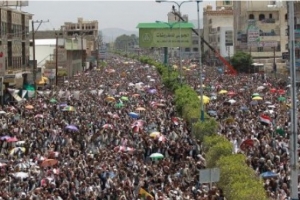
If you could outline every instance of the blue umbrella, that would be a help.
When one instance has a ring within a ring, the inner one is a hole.
[[[244,106],[243,105],[240,109],[244,111],[250,110],[247,108],[249,107]]]
[[[271,178],[276,177],[279,175],[271,171],[268,171],[263,173],[260,175],[262,178]]]
[[[1,140],[6,140],[12,137],[8,136],[7,134],[6,136],[2,136],[0,139]]]
[[[138,118],[139,116],[140,115],[134,112],[130,112],[129,115],[130,117],[134,118]]]
[[[216,116],[217,114],[217,112],[213,110],[209,110],[208,113],[209,115]]]
[[[79,131],[79,130],[76,126],[72,125],[68,125],[67,127],[66,125],[66,129],[68,129],[74,131]]]
[[[63,107],[65,107],[69,105],[67,103],[63,103],[58,106]]]
[[[155,89],[150,89],[147,91],[151,94],[154,94],[158,91]]]

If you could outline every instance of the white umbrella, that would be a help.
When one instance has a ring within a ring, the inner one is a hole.
[[[268,108],[275,108],[275,105],[269,105]]]
[[[14,177],[23,179],[28,177],[30,175],[28,173],[24,172],[17,172],[13,174]]]
[[[236,102],[236,100],[232,99],[228,100],[228,102],[232,104]]]
[[[269,104],[268,105],[272,104],[270,101],[266,101],[265,104]]]
[[[262,90],[266,88],[264,86],[260,86],[256,88],[258,89],[256,90]]]
[[[6,112],[2,110],[1,109],[0,114],[6,114]]]

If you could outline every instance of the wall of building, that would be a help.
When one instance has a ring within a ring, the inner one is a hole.
[[[226,32],[229,31],[233,31],[233,27],[220,27],[220,32],[219,30],[218,34],[220,38],[220,41],[217,46],[218,46],[219,52],[222,55],[220,56],[226,57],[230,57],[234,55],[234,47],[233,45],[227,46],[226,43]],[[232,39],[233,41],[233,38]]]
[[[51,60],[52,55],[53,57],[53,52],[56,46],[57,45],[40,45],[35,47],[36,49],[35,48],[36,54],[35,52],[35,57],[37,61],[37,67],[43,67],[45,64],[46,60]],[[33,47],[30,47],[30,59],[33,60]]]

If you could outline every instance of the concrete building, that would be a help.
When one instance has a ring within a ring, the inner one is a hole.
[[[294,5],[295,5],[295,17],[296,21],[295,30],[295,38],[296,42],[295,46],[296,48],[295,53],[297,61],[298,66],[300,67],[300,1],[296,1]]]
[[[206,41],[224,57],[228,57],[228,55],[233,55],[235,50],[232,42],[233,38],[230,38],[234,35],[232,34],[233,28],[233,14],[232,5],[233,5],[232,1],[216,1],[216,10],[213,10],[211,5],[206,6],[203,10],[203,36]],[[207,53],[212,54],[212,53],[208,46],[204,44],[204,52]]]
[[[87,41],[87,46],[86,51],[87,57],[89,57],[93,55],[95,56],[95,52],[99,53],[98,52],[98,34],[99,36],[98,22],[97,20],[87,21],[82,18],[78,18],[78,22],[65,22],[63,26],[60,28],[64,31],[63,32],[65,38],[69,37],[73,37],[77,35],[79,37],[85,38]]]
[[[0,76],[5,78],[3,81],[6,86],[22,87],[24,80],[26,81],[27,74],[30,73],[29,64],[29,39],[28,35],[29,31],[29,21],[32,17],[32,14],[21,11],[8,7],[0,7],[0,11],[1,31],[0,36],[1,45],[0,62]]]
[[[70,39],[59,38],[58,41],[58,75],[70,77],[82,71],[82,52],[81,41],[76,38],[68,38]],[[51,80],[55,79],[56,57],[56,39],[35,39],[36,56],[37,64],[39,71],[45,76]],[[83,39],[83,49],[87,48],[86,47],[86,41],[87,40]],[[30,49],[31,53],[32,58],[32,46]]]
[[[177,16],[180,15],[181,17],[181,13],[177,10],[176,9],[174,6],[170,12],[169,12],[167,16],[168,16],[168,23],[170,23],[179,22],[180,20],[181,19]],[[184,20],[184,21],[188,22],[188,15],[182,15],[182,17]]]
[[[233,1],[234,19],[234,42],[235,50],[247,51],[250,52],[255,61],[255,62],[264,63],[267,68],[272,67],[275,60],[278,69],[286,64],[282,59],[282,53],[287,52],[288,48],[288,38],[286,33],[287,25],[287,9],[285,3],[278,1]]]

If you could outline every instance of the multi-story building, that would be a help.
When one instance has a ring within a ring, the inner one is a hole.
[[[249,51],[256,62],[264,63],[266,67],[273,66],[276,62],[277,68],[285,65],[281,58],[282,58],[282,53],[286,52],[288,47],[288,40],[286,32],[287,26],[287,10],[285,4],[279,1],[233,1],[234,19],[234,45],[236,50]]]
[[[4,77],[4,84],[12,86],[22,87],[24,79],[27,79],[25,74],[30,73],[28,69],[29,65],[29,21],[32,17],[32,14],[21,11],[8,7],[0,7],[0,12],[1,30],[0,35],[1,47],[0,72],[0,76]]]
[[[78,18],[78,22],[65,22],[62,28],[65,37],[72,37],[76,36],[84,38],[87,40],[87,46],[86,53],[87,57],[91,56],[93,54],[98,53],[98,32],[99,34],[98,26],[98,22],[97,20],[87,21],[83,20],[83,18]]]
[[[295,7],[294,6],[295,10],[295,24],[296,22],[295,29],[295,44],[296,42],[295,46],[296,50],[295,48],[295,54],[297,61],[298,66],[300,67],[300,1],[298,1],[294,3]]]
[[[181,16],[181,13],[177,10],[176,9],[174,6],[172,9],[168,14],[168,23],[180,22],[178,21],[180,21],[180,17],[179,19],[178,15]],[[188,15],[182,15],[182,17],[184,20],[184,21],[188,22]]]
[[[203,36],[206,41],[216,50],[224,57],[229,57],[234,54],[233,37],[233,12],[232,8],[233,2],[231,1],[216,1],[216,10],[213,10],[211,5],[206,6],[203,10]],[[204,48],[205,53],[211,54],[212,52],[206,44]]]

